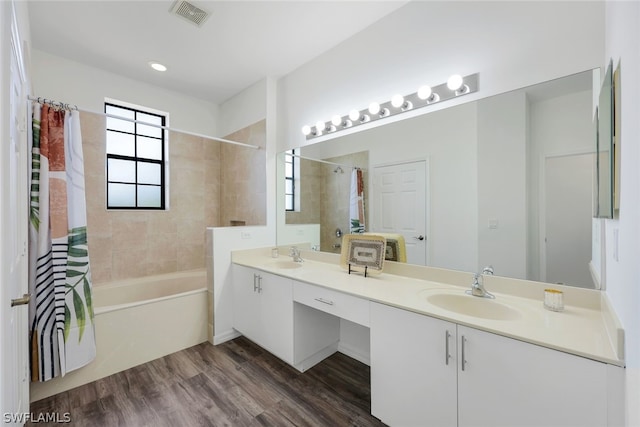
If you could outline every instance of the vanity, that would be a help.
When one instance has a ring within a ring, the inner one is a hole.
[[[303,250],[304,263],[296,263],[286,256],[271,258],[271,247],[232,252],[234,328],[248,338],[302,372],[337,351],[340,334],[340,318],[368,328],[370,341],[371,391],[372,414],[390,426],[436,425],[441,426],[544,426],[607,426],[619,422],[624,365],[624,334],[603,292],[493,276],[485,277],[485,287],[496,296],[495,301],[465,294],[472,282],[472,274],[456,271],[387,262],[383,273],[366,277],[347,273],[339,264],[339,256]],[[561,313],[545,310],[542,303],[544,289],[550,286],[564,291],[566,308]]]

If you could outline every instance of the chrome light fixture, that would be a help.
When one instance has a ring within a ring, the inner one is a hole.
[[[308,140],[373,121],[378,120],[415,109],[423,107],[479,91],[479,73],[463,76],[456,74],[452,75],[446,82],[433,87],[425,85],[420,87],[416,92],[404,96],[400,94],[394,95],[390,101],[382,103],[372,102],[366,109],[360,110],[353,109],[345,116],[334,115],[328,123],[324,121],[318,121],[314,128],[308,125],[302,126],[302,132]]]

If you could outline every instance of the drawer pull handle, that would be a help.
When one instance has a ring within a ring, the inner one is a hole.
[[[334,302],[332,301],[321,298],[315,298],[316,301],[329,305],[334,305]]]

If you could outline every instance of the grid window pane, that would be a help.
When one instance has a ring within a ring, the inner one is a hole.
[[[128,156],[135,156],[134,135],[111,131],[107,131],[106,144],[106,149],[107,153],[112,154]]]
[[[132,108],[109,104],[105,103],[105,112],[116,117],[107,118],[107,189],[109,193],[107,199],[107,208],[126,209],[165,209],[165,167],[165,145],[166,131],[157,127],[165,124],[165,115],[149,113]],[[119,117],[134,120],[134,122],[119,119]]]
[[[135,185],[131,184],[108,183],[108,206],[113,207],[135,207]]]
[[[152,184],[161,185],[161,166],[160,164],[144,162],[137,162],[138,169],[137,182],[143,184]]]
[[[135,126],[133,122],[121,120],[115,118],[107,117],[106,123],[108,128],[106,129],[117,130],[124,132],[133,133],[135,132]],[[135,112],[130,110],[125,109],[112,106],[107,106],[105,110],[106,114],[115,115],[129,119],[135,119]]]
[[[292,177],[293,175],[293,165],[290,163],[285,163],[285,176],[288,177]]]
[[[137,126],[137,134],[147,136],[151,137],[160,138],[162,133],[162,129],[138,123]]]
[[[130,160],[124,160],[109,158],[108,161],[108,181],[113,182],[115,181],[120,182],[135,183],[136,179],[135,162]]]
[[[162,160],[163,156],[163,147],[162,140],[158,139],[151,138],[139,136],[137,139],[137,156],[140,158],[145,158],[158,160]]]
[[[137,202],[139,207],[153,207],[157,208],[161,207],[161,186],[156,186],[138,185],[138,198]]]
[[[293,195],[286,195],[285,198],[285,209],[288,210],[293,210]]]
[[[288,194],[293,194],[293,184],[292,180],[286,180],[285,183],[285,193]]]

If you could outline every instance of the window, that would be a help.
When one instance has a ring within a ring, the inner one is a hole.
[[[165,210],[165,130],[161,128],[133,122],[107,117],[106,121],[107,193],[107,209],[126,209]],[[166,115],[149,112],[110,103],[105,103],[105,112],[108,114],[156,125],[165,126]]]
[[[295,162],[296,164],[295,150],[289,150],[285,152],[285,211],[295,211],[295,201],[296,197],[295,190],[296,189],[295,182]]]

